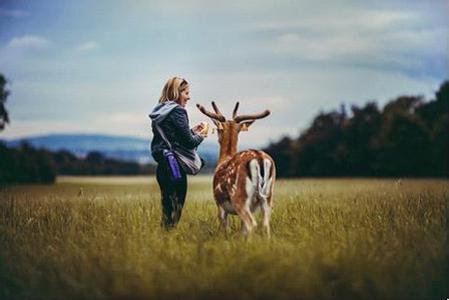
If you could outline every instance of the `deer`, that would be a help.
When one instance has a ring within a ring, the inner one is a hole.
[[[228,214],[238,215],[241,220],[241,230],[244,235],[248,235],[258,226],[253,214],[257,209],[261,209],[263,220],[263,225],[267,236],[270,237],[270,219],[273,203],[273,191],[276,174],[275,161],[265,152],[253,149],[237,152],[238,138],[240,132],[248,131],[249,127],[258,119],[266,118],[271,113],[268,109],[258,114],[244,115],[237,115],[240,102],[236,102],[232,116],[232,120],[227,120],[220,111],[216,104],[212,101],[213,112],[208,110],[199,104],[195,105],[202,113],[210,118],[215,125],[217,131],[219,146],[219,156],[217,165],[214,171],[213,182],[213,195],[218,208],[218,216],[221,228],[227,231],[228,223]]]

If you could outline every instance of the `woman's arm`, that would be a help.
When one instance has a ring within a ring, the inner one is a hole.
[[[193,134],[189,127],[189,123],[187,113],[184,109],[180,108],[175,108],[170,114],[175,127],[176,141],[182,145],[187,148],[192,149],[198,146],[204,139],[201,135]]]

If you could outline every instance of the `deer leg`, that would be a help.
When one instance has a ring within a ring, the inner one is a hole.
[[[247,209],[246,212],[248,215],[248,217],[251,223],[252,228],[253,228],[257,227],[257,223],[255,218],[249,209]]]
[[[245,198],[240,196],[233,201],[236,212],[242,220],[242,233],[245,234],[250,233],[253,229],[253,228],[257,226],[257,222],[252,214],[250,209],[251,205],[254,195],[254,189],[250,183],[247,183],[251,185],[247,188],[246,193],[247,193]],[[241,201],[242,198],[245,200]]]
[[[262,203],[261,204],[261,208],[263,219],[263,225],[268,238],[270,238],[270,222],[271,210],[271,206],[269,203],[272,201],[268,201],[271,199],[263,199]]]
[[[228,218],[227,220],[228,213],[222,208],[224,207],[218,206],[218,217],[220,221],[220,228],[225,231],[227,230],[228,224]]]
[[[250,233],[257,224],[249,209],[246,209],[246,207],[239,207],[235,209],[240,218],[242,222],[241,232],[245,235],[249,233]]]
[[[241,220],[241,231],[242,235],[246,236],[250,231],[250,230],[246,222],[242,219]]]

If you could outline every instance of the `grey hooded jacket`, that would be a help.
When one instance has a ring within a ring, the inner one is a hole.
[[[203,137],[192,132],[189,127],[189,122],[187,112],[182,106],[173,101],[167,101],[157,105],[153,110],[149,116],[152,121],[152,126],[153,138],[151,142],[151,153],[156,162],[160,162],[163,157],[162,154],[162,150],[170,148],[162,138],[154,123],[157,123],[167,138],[174,148],[179,148],[194,149],[203,141]]]

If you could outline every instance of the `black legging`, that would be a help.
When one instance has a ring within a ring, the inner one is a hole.
[[[181,169],[182,178],[174,184],[171,180],[168,166],[166,161],[163,159],[157,164],[156,176],[161,192],[162,215],[161,226],[167,229],[174,227],[179,222],[186,196],[187,188],[187,177],[184,171]]]

